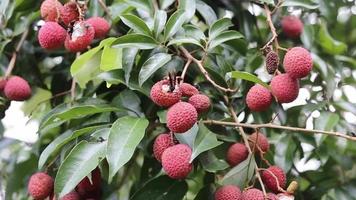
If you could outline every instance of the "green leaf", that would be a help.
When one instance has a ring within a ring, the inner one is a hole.
[[[211,50],[217,46],[220,45],[225,42],[232,40],[243,38],[243,35],[240,33],[239,32],[230,30],[231,31],[225,31],[221,33],[220,34],[210,41],[209,45],[208,50]]]
[[[195,13],[196,9],[196,1],[194,0],[179,0],[179,4],[178,9],[183,10],[184,10],[185,14],[185,21],[188,22],[191,20]]]
[[[195,39],[191,38],[175,38],[171,40],[170,40],[168,44],[166,45],[169,46],[175,44],[179,45],[182,44],[193,44],[198,46],[202,48],[204,48],[202,44],[200,44],[200,42]]]
[[[203,152],[207,151],[216,147],[223,143],[219,141],[218,141],[215,134],[208,129],[203,123],[199,123],[199,130],[197,136],[194,141],[194,144],[191,158],[190,162],[192,162],[197,156]]]
[[[234,26],[229,18],[223,18],[218,20],[213,23],[209,30],[209,39],[211,40],[213,39],[224,31],[228,30],[229,27]]]
[[[152,35],[151,31],[144,21],[140,18],[134,15],[130,14],[125,14],[121,16],[121,19],[123,22],[125,24],[135,31],[135,32],[144,34],[148,35]]]
[[[217,19],[217,17],[214,11],[209,5],[202,1],[198,0],[196,2],[196,8],[197,10],[204,19],[205,21],[209,26],[213,24]]]
[[[69,142],[77,138],[82,135],[93,131],[102,128],[107,127],[107,125],[99,125],[97,126],[93,126],[87,127],[74,131],[70,129],[65,132],[54,139],[42,152],[39,159],[38,164],[38,169],[42,169],[44,165],[48,160],[50,157],[54,157],[59,152],[61,148]]]
[[[25,101],[22,107],[22,109],[24,112],[26,116],[27,116],[34,112],[35,111],[40,110],[39,107],[41,104],[49,100],[52,96],[51,92],[47,90],[40,88],[34,88],[33,91],[31,98],[29,100]]]
[[[56,176],[54,188],[56,194],[58,194],[60,198],[73,190],[79,182],[89,174],[97,167],[101,160],[105,158],[106,142],[96,143],[90,143],[86,141],[82,141],[76,145],[69,154],[59,168]]]
[[[145,11],[150,12],[152,11],[153,7],[150,0],[125,0],[125,2],[134,7],[138,9],[141,9]]]
[[[322,23],[318,34],[318,38],[317,40],[319,44],[323,49],[326,53],[332,54],[334,55],[341,54],[347,50],[347,45],[344,43],[336,40],[329,34],[328,29],[325,23]]]
[[[138,49],[136,48],[125,48],[122,53],[126,56],[123,57],[123,69],[125,73],[125,83],[128,84],[130,80],[131,72],[134,65],[136,56],[138,52]]]
[[[152,49],[157,47],[158,46],[158,42],[154,39],[153,38],[143,34],[137,34],[133,33],[135,34],[130,34],[122,36],[116,39],[117,40],[113,42],[112,47],[115,48],[124,48],[129,47],[129,48],[148,49]]]
[[[159,35],[163,30],[165,26],[167,19],[167,14],[166,12],[162,10],[158,10],[155,14],[154,19],[154,28],[153,33],[154,31],[155,38],[158,38]]]
[[[306,3],[304,2],[292,0],[286,0],[288,1],[284,1],[281,6],[292,7],[303,7],[309,9],[315,9],[319,8],[319,5],[317,4]]]
[[[196,124],[194,124],[194,126],[186,132],[185,133],[175,134],[175,136],[179,142],[180,143],[185,144],[192,148],[193,150],[194,144],[194,143],[196,139],[199,129],[198,125]]]
[[[139,85],[142,86],[145,81],[155,72],[171,60],[171,55],[164,53],[157,53],[148,59],[143,65],[139,73]]]
[[[186,18],[185,13],[183,10],[177,10],[176,12],[172,14],[170,18],[168,20],[165,28],[164,35],[164,39],[165,41],[171,37],[181,28],[184,23]]]
[[[120,48],[113,48],[109,46],[105,46],[102,53],[101,58],[100,69],[104,71],[108,71],[116,69],[121,69],[122,67],[122,57],[123,53],[121,52],[124,51]]]
[[[229,165],[226,161],[222,159],[218,159],[212,151],[208,151],[203,153],[199,156],[199,160],[204,170],[212,173],[216,173],[218,171],[224,170],[228,168],[229,166]]]
[[[166,123],[166,120],[167,110],[160,110],[162,111],[158,111],[157,114],[159,118],[160,123]]]
[[[149,181],[143,185],[143,187],[136,191],[130,200],[146,200],[150,199],[159,200],[180,200],[184,199],[184,197],[188,189],[187,183],[184,181],[176,180],[172,179],[167,176],[160,176]]]
[[[126,116],[115,121],[110,130],[110,134],[109,136],[107,148],[107,160],[109,164],[109,182],[111,182],[114,176],[120,168],[130,160],[137,146],[143,138],[145,133],[145,130],[148,125],[148,121],[144,118],[138,118]]]
[[[275,151],[274,160],[277,166],[281,167],[284,171],[289,171],[293,165],[294,162],[297,149],[297,141],[289,134],[287,134],[282,137],[275,145]]]
[[[255,171],[255,166],[256,164],[255,159],[253,155],[249,155],[247,159],[231,169],[227,174],[223,177],[222,182],[223,185],[230,185],[230,184],[238,186],[240,188],[245,188],[245,184],[249,182],[253,176]]]
[[[268,89],[270,89],[270,86],[261,80],[256,76],[247,72],[237,71],[233,71],[226,74],[226,78],[227,80],[231,78],[241,79],[256,83],[261,85]]]
[[[340,119],[340,117],[338,114],[330,112],[326,112],[326,111],[320,113],[320,117],[316,118],[315,121],[315,129],[328,131],[332,131],[334,128],[338,123]]]

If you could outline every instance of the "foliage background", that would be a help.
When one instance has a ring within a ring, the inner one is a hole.
[[[15,47],[24,31],[29,29],[29,34],[19,53],[13,73],[20,75],[30,82],[34,93],[33,97],[23,105],[24,112],[34,120],[40,120],[39,139],[36,143],[30,144],[0,136],[1,195],[9,199],[27,199],[26,186],[29,176],[39,169],[47,169],[54,177],[58,171],[63,180],[75,177],[80,180],[83,174],[74,173],[73,169],[82,167],[83,173],[91,171],[99,164],[98,159],[110,154],[110,147],[106,153],[106,142],[111,143],[115,154],[115,146],[120,146],[120,138],[127,136],[127,129],[138,122],[132,141],[137,144],[128,148],[119,160],[112,158],[113,163],[102,161],[100,166],[105,179],[113,178],[112,182],[103,186],[106,199],[138,199],[149,198],[147,191],[151,191],[152,199],[157,199],[165,191],[168,195],[161,199],[210,199],[218,182],[216,177],[224,175],[229,169],[222,160],[229,144],[240,139],[235,129],[217,126],[199,127],[199,134],[208,135],[224,143],[200,155],[196,161],[196,171],[185,181],[175,181],[160,175],[161,166],[152,158],[151,149],[153,138],[165,128],[157,119],[164,123],[164,111],[153,104],[147,96],[150,86],[170,71],[180,72],[185,62],[178,50],[178,43],[168,47],[166,41],[158,45],[143,36],[142,49],[122,48],[124,43],[118,36],[133,33],[120,16],[129,13],[139,16],[152,28],[154,23],[154,5],[152,1],[111,0],[105,1],[112,15],[111,39],[96,41],[89,52],[76,59],[76,55],[63,50],[48,52],[40,48],[37,39],[38,25],[41,25],[39,13],[40,0],[1,0],[0,5],[1,22],[0,43],[0,71],[5,71]],[[291,40],[280,34],[279,41],[283,47],[303,46],[312,52],[314,63],[313,74],[301,82],[302,91],[307,97],[302,105],[275,105],[267,112],[262,114],[250,113],[244,102],[244,96],[253,83],[248,81],[226,77],[226,73],[238,70],[255,74],[267,83],[270,78],[264,70],[264,58],[259,49],[269,40],[270,32],[263,10],[254,2],[226,0],[216,1],[196,1],[196,12],[188,25],[178,26],[175,39],[190,39],[184,46],[192,50],[198,48],[197,55],[201,55],[201,50],[194,43],[204,44],[199,38],[208,36],[208,29],[215,20],[229,15],[234,25],[229,29],[238,31],[242,34],[234,33],[233,39],[209,51],[204,65],[215,81],[224,86],[239,87],[239,92],[230,97],[242,122],[266,123],[270,121],[274,113],[278,113],[277,122],[288,126],[309,127],[324,130],[335,130],[350,134],[355,131],[356,101],[347,97],[347,87],[354,90],[356,83],[356,1],[327,1],[320,0],[286,1],[273,18],[279,32],[281,16],[291,13],[300,15],[305,24],[301,39]],[[263,128],[273,145],[272,151],[267,155],[267,159],[288,171],[289,180],[295,179],[301,184],[295,199],[355,199],[356,189],[355,143],[340,138],[304,134]],[[189,69],[187,81],[198,85],[202,92],[210,96],[214,106],[204,118],[222,120],[226,118],[227,109],[222,102],[223,95],[202,77],[196,66]],[[96,0],[90,0],[87,16],[107,16]],[[51,96],[70,90],[73,75],[81,87],[77,87],[75,102],[71,102],[70,94],[52,98]],[[301,159],[317,163],[315,170],[299,171],[296,165]],[[161,0],[159,5],[167,11],[169,17],[175,11],[174,0]],[[184,12],[194,13],[193,2],[181,0],[179,5]],[[64,161],[70,151],[86,159],[73,162]],[[48,150],[48,145],[56,138],[62,145],[54,145]],[[117,174],[109,170],[108,164],[119,170]],[[237,170],[236,176],[242,177],[246,170]],[[156,39],[162,41],[162,36],[155,28]],[[141,36],[134,38],[126,38],[126,42],[135,41]],[[58,181],[58,189],[65,182]],[[51,152],[44,156],[44,149]],[[220,159],[214,161],[213,155]],[[112,42],[116,48],[110,48]]]

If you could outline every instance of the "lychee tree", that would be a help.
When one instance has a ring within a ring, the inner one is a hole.
[[[2,118],[12,101],[23,101],[23,112],[33,120],[39,122],[38,139],[33,145],[1,136],[0,147],[1,170],[0,199],[64,199],[202,200],[323,199],[355,199],[356,181],[355,117],[356,113],[355,91],[356,45],[355,29],[356,25],[355,6],[353,1],[291,0],[280,1],[266,0],[251,1],[169,0],[71,0],[67,1],[1,0],[0,5],[0,64],[3,74],[0,81]]]

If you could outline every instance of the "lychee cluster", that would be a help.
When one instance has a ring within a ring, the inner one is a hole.
[[[95,38],[101,38],[106,36],[110,29],[110,25],[104,18],[98,17],[94,17],[84,20],[83,18],[86,7],[76,2],[71,1],[63,5],[57,0],[44,0],[41,5],[41,16],[47,22],[39,29],[38,38],[39,42],[42,48],[49,50],[57,49],[64,45],[67,50],[71,52],[80,52],[86,50],[87,48]]]
[[[4,77],[0,78],[0,91],[8,100],[13,101],[24,101],[30,98],[32,93],[31,88],[28,82],[24,79],[18,76],[12,76],[8,78]]]

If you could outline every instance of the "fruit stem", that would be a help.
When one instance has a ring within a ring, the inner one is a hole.
[[[189,57],[184,67],[182,72],[181,77],[182,82],[184,82],[184,79],[187,71],[192,61],[191,57],[190,59]]]

